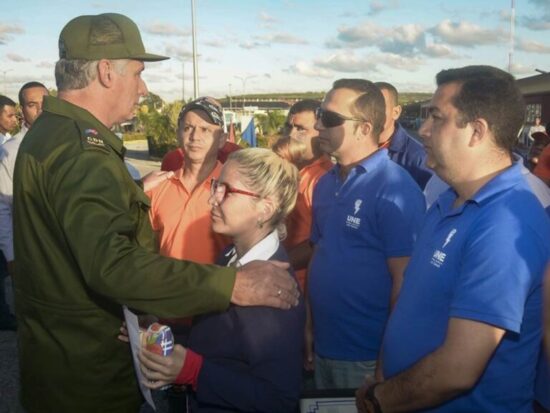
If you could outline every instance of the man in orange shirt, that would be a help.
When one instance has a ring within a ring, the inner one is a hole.
[[[285,245],[289,253],[291,263],[296,271],[296,277],[303,292],[305,287],[306,271],[312,252],[309,242],[312,218],[312,198],[314,188],[321,176],[333,166],[329,157],[323,154],[320,148],[318,138],[318,132],[314,127],[316,120],[315,113],[321,102],[314,100],[306,99],[296,103],[290,108],[285,126],[287,135],[292,139],[296,139],[305,145],[305,149],[302,155],[302,162],[300,172],[300,181],[298,197],[295,208],[287,220],[288,235],[285,241]]]
[[[213,263],[223,248],[229,243],[225,238],[213,232],[211,228],[210,209],[208,202],[211,179],[219,176],[221,164],[217,159],[218,150],[224,146],[227,137],[223,130],[223,120],[222,109],[218,102],[209,97],[200,97],[183,107],[178,119],[178,137],[182,143],[184,151],[183,166],[175,171],[173,176],[147,193],[151,200],[150,217],[153,229],[158,234],[160,251],[162,255],[180,259],[190,260],[201,263]]]

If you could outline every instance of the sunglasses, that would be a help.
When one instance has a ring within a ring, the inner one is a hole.
[[[210,183],[211,185],[211,196],[213,196],[220,205],[225,199],[226,199],[227,195],[233,193],[240,194],[257,198],[262,197],[258,194],[243,190],[237,189],[232,187],[226,183],[223,183],[213,178]]]
[[[350,120],[351,121],[366,122],[362,119],[359,119],[345,116],[336,112],[325,110],[320,107],[316,109],[315,116],[317,120],[320,120],[324,127],[329,128],[340,126],[346,121]]]

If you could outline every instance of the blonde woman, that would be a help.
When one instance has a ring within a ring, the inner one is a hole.
[[[144,350],[140,356],[145,376],[154,383],[147,384],[152,388],[158,388],[170,383],[188,384],[192,389],[189,405],[191,412],[253,411],[258,412],[290,412],[296,409],[300,391],[302,360],[303,333],[305,318],[303,301],[291,310],[281,310],[264,307],[246,307],[231,306],[227,311],[198,318],[192,328],[187,349],[177,344],[171,356],[161,357]],[[213,180],[210,200],[213,231],[233,238],[233,244],[221,256],[218,264],[240,266],[255,260],[275,259],[288,262],[288,257],[279,240],[285,235],[284,220],[295,204],[298,184],[298,170],[292,165],[267,149],[251,148],[232,153],[223,167],[218,180]]]

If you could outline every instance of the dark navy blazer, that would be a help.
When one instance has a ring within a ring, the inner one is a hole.
[[[198,317],[191,330],[189,341],[189,348],[203,356],[204,362],[198,378],[197,391],[191,398],[191,409],[192,413],[229,412],[282,412],[286,413],[296,411],[301,388],[305,310],[303,301],[301,297],[299,305],[289,310],[284,310],[266,307],[243,307],[231,305],[227,311]],[[288,262],[288,256],[282,245],[270,259]],[[222,261],[217,263],[224,266],[229,259],[222,254]]]

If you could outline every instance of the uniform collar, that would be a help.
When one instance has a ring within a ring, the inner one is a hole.
[[[88,111],[65,100],[50,96],[45,96],[43,103],[43,110],[55,114],[70,118],[76,121],[82,121],[87,123],[97,130],[106,143],[122,157],[124,155],[123,146],[123,142],[101,122]]]
[[[481,188],[469,199],[453,212],[453,204],[457,197],[457,193],[451,188],[444,192],[437,201],[439,209],[444,213],[449,215],[460,214],[466,206],[468,204],[474,203],[478,205],[485,203],[490,199],[496,195],[512,188],[523,181],[523,162],[514,156],[514,163],[488,182]]]

